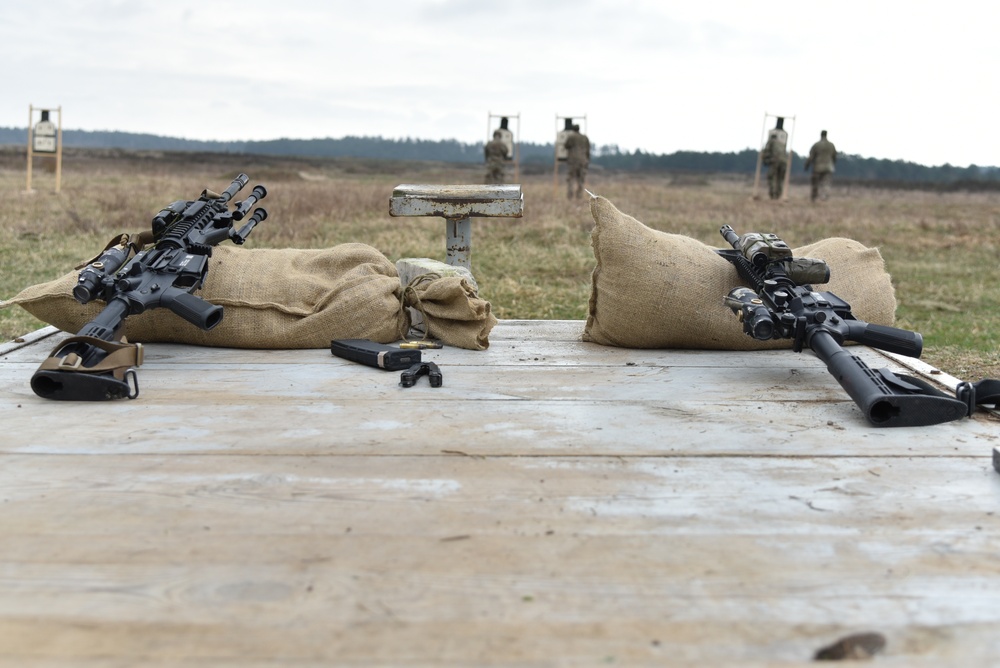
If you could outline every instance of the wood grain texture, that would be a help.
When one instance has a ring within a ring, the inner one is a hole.
[[[32,395],[27,379],[55,342],[48,336],[0,354],[0,666],[254,666],[387,665],[429,666],[694,665],[796,665],[851,632],[880,632],[888,642],[876,660],[891,665],[994,665],[1000,656],[1000,479],[991,462],[1000,424],[989,415],[936,427],[886,430],[871,428],[814,357],[787,352],[742,354],[608,349],[579,342],[583,324],[502,322],[487,352],[435,350],[445,387],[399,388],[398,375],[351,364],[322,351],[246,351],[151,344],[137,400],[95,404],[48,402]]]

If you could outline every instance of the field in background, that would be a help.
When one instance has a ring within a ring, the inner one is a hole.
[[[66,151],[61,193],[53,194],[54,175],[36,160],[32,194],[26,194],[24,152],[0,148],[0,298],[10,298],[25,286],[58,277],[96,254],[115,233],[148,229],[151,217],[171,201],[196,198],[204,187],[221,191],[240,170],[269,189],[265,205],[271,215],[252,234],[247,246],[316,248],[354,241],[372,245],[394,261],[402,257],[444,258],[444,221],[434,218],[389,218],[388,204],[392,189],[402,183],[480,183],[484,172],[479,166],[341,159],[314,160],[216,154],[167,154],[88,150]],[[814,207],[808,200],[808,187],[794,185],[787,204],[751,200],[752,175],[740,179],[661,175],[625,176],[592,171],[587,186],[652,228],[691,236],[720,247],[719,226],[727,223],[740,232],[775,232],[795,248],[831,236],[849,237],[881,250],[897,291],[897,325],[923,333],[925,342],[924,360],[960,377],[1000,376],[1000,298],[992,287],[1000,283],[997,248],[1000,243],[1000,193],[936,193],[835,187],[830,201]],[[550,173],[522,177],[526,213],[522,219],[473,222],[472,263],[481,292],[499,318],[585,319],[594,261],[589,239],[593,223],[587,202],[567,202],[562,181],[556,186]],[[0,311],[0,340],[21,335],[43,325],[16,306]]]

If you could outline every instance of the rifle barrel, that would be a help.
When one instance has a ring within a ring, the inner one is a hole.
[[[738,234],[734,231],[732,227],[728,225],[724,225],[720,230],[720,233],[724,238],[734,249],[739,250],[739,242],[740,238]]]

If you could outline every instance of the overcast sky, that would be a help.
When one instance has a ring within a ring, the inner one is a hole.
[[[510,123],[522,141],[545,143],[555,140],[558,116],[586,116],[585,128],[592,142],[657,153],[759,149],[767,113],[788,116],[793,148],[803,154],[825,128],[841,152],[932,165],[1000,165],[997,75],[1000,8],[986,1],[839,2],[611,0],[325,0],[90,0],[0,0],[0,52],[5,90],[0,99],[0,127],[25,127],[29,107],[63,107],[63,129],[117,130],[210,140],[340,137],[358,135],[486,142],[490,113],[520,115]]]

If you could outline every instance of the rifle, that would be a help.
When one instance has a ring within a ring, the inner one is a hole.
[[[205,332],[219,325],[224,309],[192,294],[204,284],[213,247],[227,238],[241,246],[255,226],[267,218],[266,210],[258,206],[238,231],[232,224],[243,220],[268,192],[262,185],[255,186],[248,198],[229,207],[230,200],[249,182],[249,177],[241,172],[221,195],[206,189],[197,200],[172,202],[152,219],[151,231],[134,236],[124,235],[110,243],[99,256],[84,267],[73,290],[73,297],[82,305],[98,298],[107,304],[96,317],[81,328],[77,335],[62,342],[42,364],[31,379],[31,387],[38,396],[49,399],[95,401],[137,397],[139,389],[134,367],[142,364],[142,344],[130,344],[123,339],[125,317],[163,306]]]
[[[820,358],[874,426],[889,427],[934,425],[971,415],[976,403],[976,390],[987,389],[988,380],[976,384],[960,383],[956,397],[951,397],[918,378],[893,373],[887,368],[873,369],[841,347],[846,340],[918,359],[922,351],[922,336],[918,333],[892,327],[867,323],[854,317],[849,304],[832,293],[814,291],[810,283],[826,283],[829,279],[829,267],[822,260],[792,257],[791,249],[776,235],[752,233],[739,236],[726,224],[719,231],[734,250],[715,250],[734,265],[740,277],[752,287],[736,287],[723,300],[738,315],[746,334],[757,340],[791,339],[795,353],[807,346]],[[996,402],[996,396],[982,398],[979,403]],[[995,394],[997,387],[990,385],[988,394]]]

